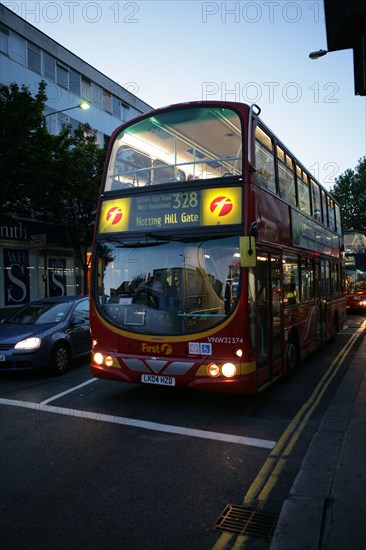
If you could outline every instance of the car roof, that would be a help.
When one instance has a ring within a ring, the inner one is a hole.
[[[44,298],[32,301],[34,302],[39,303],[61,303],[74,302],[79,301],[84,299],[88,299],[88,296],[84,295],[80,295],[76,296],[60,296]]]

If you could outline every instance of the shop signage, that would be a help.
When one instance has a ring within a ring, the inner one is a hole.
[[[3,297],[5,306],[25,305],[30,300],[29,265],[29,251],[21,249],[11,249],[3,248],[4,274],[4,295]]]

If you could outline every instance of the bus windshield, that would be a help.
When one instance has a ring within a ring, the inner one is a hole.
[[[242,134],[240,118],[233,109],[220,107],[203,106],[192,108],[183,108],[173,111],[158,113],[143,119],[125,128],[115,140],[112,151],[104,190],[107,191],[173,182],[191,181],[242,175]]]
[[[347,230],[344,237],[345,245],[346,288],[348,294],[366,291],[366,236],[364,233],[355,231]]]
[[[98,243],[97,250],[99,289],[99,304],[106,319],[116,326],[129,332],[146,333],[157,335],[169,334],[178,335],[194,333],[211,327],[223,321],[233,310],[238,295],[240,266],[239,236],[200,240],[194,237],[180,240],[169,240],[169,238],[141,238],[141,242],[136,240],[107,238]]]

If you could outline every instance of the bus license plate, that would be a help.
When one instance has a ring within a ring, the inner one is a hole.
[[[175,378],[167,376],[148,374],[142,374],[141,377],[141,382],[144,383],[162,385],[171,386],[175,386]]]

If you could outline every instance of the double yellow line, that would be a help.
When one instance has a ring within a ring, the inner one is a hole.
[[[364,321],[361,326],[351,337],[345,346],[338,354],[326,372],[322,377],[318,384],[309,398],[299,410],[286,429],[271,452],[245,496],[242,504],[247,507],[253,506],[256,501],[256,508],[262,510],[271,492],[276,485],[285,464],[308,421],[318,405],[332,381],[347,357],[351,349],[366,327],[366,321]],[[224,532],[217,541],[212,550],[225,550],[235,535],[231,533]],[[248,537],[244,535],[238,535],[230,549],[235,550],[242,549]]]

